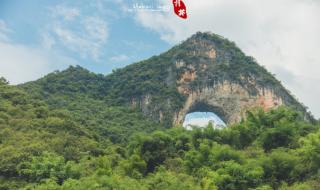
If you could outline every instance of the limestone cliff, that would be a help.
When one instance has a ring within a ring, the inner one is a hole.
[[[218,115],[227,123],[235,123],[245,116],[246,110],[256,107],[261,107],[266,110],[282,105],[291,107],[299,111],[308,119],[312,119],[311,115],[307,112],[305,107],[294,98],[281,84],[274,76],[256,62],[254,58],[247,56],[232,42],[220,36],[209,33],[197,33],[185,41],[175,46],[168,51],[158,56],[154,56],[149,59],[129,65],[124,68],[116,70],[111,74],[105,76],[97,75],[79,67],[71,67],[65,71],[52,73],[42,79],[22,85],[26,89],[38,89],[39,96],[56,106],[58,101],[60,106],[64,106],[63,102],[56,100],[55,96],[73,99],[75,93],[79,97],[88,97],[101,100],[105,106],[125,106],[142,112],[146,116],[167,126],[177,125],[182,123],[186,114],[195,111],[209,111],[214,112]]]
[[[241,50],[236,47],[234,43],[227,40],[222,37],[208,33],[198,33],[189,39],[158,57],[159,62],[154,63],[161,65],[161,57],[168,58],[164,68],[167,74],[165,80],[167,86],[175,88],[183,98],[182,104],[178,105],[170,98],[158,101],[162,93],[156,94],[149,93],[131,100],[131,106],[139,108],[147,115],[161,122],[170,121],[175,125],[182,124],[184,118],[187,113],[195,111],[210,111],[214,112],[218,115],[227,123],[234,123],[239,121],[244,117],[247,110],[257,107],[267,110],[283,105],[289,106],[302,112],[306,118],[312,117],[307,112],[304,106],[297,101],[281,84],[275,77],[262,67],[258,65],[252,57],[245,56]]]

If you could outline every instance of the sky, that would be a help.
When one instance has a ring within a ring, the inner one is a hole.
[[[212,121],[213,127],[220,128],[226,127],[226,126],[225,122],[221,120],[221,118],[214,113],[210,112],[195,112],[187,114],[183,123],[183,127],[189,130],[191,130],[193,126],[200,127],[207,127],[210,121],[211,123]]]
[[[27,1],[13,0],[0,0],[0,74],[13,84],[17,84],[37,79],[50,72],[64,69],[71,65],[79,65],[97,73],[109,74],[114,69],[157,55],[167,50],[175,44],[179,43],[198,31],[204,32],[209,31],[225,37],[234,42],[248,55],[255,57],[258,62],[270,71],[302,102],[308,107],[316,117],[320,118],[320,87],[320,34],[320,1],[316,0],[192,0],[184,0],[187,7],[188,19],[184,20],[173,14],[172,0],[90,0],[85,1],[71,0],[66,1],[58,0],[31,0]]]

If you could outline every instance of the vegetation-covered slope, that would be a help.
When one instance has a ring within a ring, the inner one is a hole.
[[[120,131],[114,137],[113,142],[108,141],[109,133],[102,134],[99,127],[91,127],[84,121],[80,122],[80,118],[93,117],[89,120],[94,125],[99,124],[99,117],[94,117],[84,112],[75,112],[48,107],[46,103],[31,96],[26,92],[8,84],[2,80],[0,84],[0,189],[19,189],[58,190],[63,189],[74,190],[101,189],[150,189],[154,190],[173,189],[213,189],[228,190],[257,189],[261,190],[276,189],[319,189],[320,148],[320,127],[306,122],[300,113],[283,107],[266,113],[260,110],[249,112],[246,120],[232,127],[220,130],[216,130],[209,126],[205,130],[196,129],[192,131],[187,131],[181,128],[175,128],[151,132],[142,132],[132,133],[130,138],[124,143],[116,143],[122,142],[121,129],[127,127],[118,118],[122,118],[121,114],[127,114],[124,110],[112,110],[109,117]],[[80,110],[88,107],[87,102],[83,100],[83,105],[78,105]],[[147,125],[144,125],[146,131],[151,128]],[[142,120],[138,121],[143,125],[146,121]],[[135,119],[134,115],[130,117],[130,121]]]
[[[151,131],[157,128],[161,128],[160,125],[143,116],[143,114],[137,109],[125,107],[119,104],[109,104],[104,100],[104,96],[101,90],[106,81],[102,75],[97,75],[86,70],[78,66],[73,68],[72,66],[65,71],[52,73],[41,79],[35,82],[27,83],[24,87],[27,91],[31,93],[32,97],[44,100],[49,105],[49,109],[61,109],[68,110],[76,122],[84,126],[89,129],[96,131],[100,135],[113,141],[122,142],[126,142],[127,137],[133,132],[142,131]],[[118,136],[115,140],[114,136]]]
[[[219,36],[205,33],[199,33],[165,53],[115,71],[111,74],[106,76],[94,74],[78,66],[52,73],[36,81],[17,86],[9,85],[4,79],[0,79],[0,190],[31,189],[43,190],[120,189],[128,190],[145,189],[159,190],[168,189],[237,190],[254,189],[259,190],[280,189],[285,190],[320,189],[320,133],[318,124],[307,122],[305,108],[291,96],[273,76],[251,58],[246,56],[231,42]],[[182,108],[187,96],[179,91],[179,81],[182,75],[191,69],[197,69],[197,77],[188,84],[191,89],[195,90],[227,80],[241,85],[254,95],[256,89],[246,80],[254,78],[256,85],[273,89],[291,108],[281,107],[265,112],[259,109],[248,111],[246,119],[225,129],[215,130],[212,126],[202,129],[187,131],[182,128],[171,128],[173,112]],[[162,118],[163,122],[159,123],[159,110],[163,113]]]
[[[185,88],[180,81],[183,76],[189,72],[193,72],[197,76],[187,82],[187,90],[192,91],[200,90],[226,81],[230,83],[238,84],[249,92],[249,96],[257,96],[259,89],[270,89],[275,93],[277,97],[281,98],[284,105],[291,107],[304,113],[306,119],[313,120],[311,114],[307,112],[306,108],[293,97],[281,84],[274,76],[261,66],[251,57],[246,56],[234,43],[220,36],[209,33],[197,33],[190,38],[166,52],[158,56],[155,56],[147,60],[132,64],[122,69],[115,70],[113,73],[105,76],[92,73],[78,66],[70,68],[64,71],[52,73],[39,80],[21,85],[21,87],[47,102],[51,106],[58,108],[63,107],[67,104],[83,101],[83,98],[97,101],[101,101],[101,105],[112,106],[121,106],[135,108],[139,110],[146,116],[157,122],[159,121],[167,127],[171,127],[173,122],[173,117],[183,106],[187,98],[187,94],[182,93],[179,88]]]

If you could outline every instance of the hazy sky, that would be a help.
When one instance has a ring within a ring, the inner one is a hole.
[[[185,39],[197,31],[209,31],[222,35],[235,42],[247,54],[256,58],[258,62],[276,75],[291,92],[313,112],[316,117],[320,117],[320,86],[320,1],[314,0],[184,0],[188,10],[188,20],[183,20],[174,15],[171,6],[171,0],[98,0],[78,1],[74,0],[66,1],[32,0],[28,1],[10,0],[0,0],[0,75],[5,77],[12,83],[19,83],[36,79],[57,69],[63,69],[70,65],[78,64],[92,71],[99,73],[110,73],[114,68],[118,68],[162,52]],[[136,4],[151,6],[161,5],[172,10],[152,12],[145,10],[131,11]]]
[[[211,112],[195,112],[187,114],[183,123],[183,127],[184,127],[187,129],[192,129],[191,125],[192,126],[207,127],[209,123],[213,121],[213,127],[219,128],[224,127],[226,127],[226,125],[224,121],[222,121],[220,117],[215,114]]]

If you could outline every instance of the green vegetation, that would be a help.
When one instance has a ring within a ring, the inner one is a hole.
[[[33,97],[41,99],[47,102],[50,108],[66,109],[75,114],[82,115],[78,118],[86,122],[92,121],[92,118],[99,118],[99,125],[106,125],[105,122],[107,122],[105,113],[114,114],[114,110],[109,110],[112,108],[117,112],[121,112],[125,109],[128,114],[131,110],[136,115],[139,108],[132,105],[133,99],[138,106],[146,95],[152,97],[149,107],[146,109],[151,119],[156,120],[161,110],[165,113],[171,113],[182,106],[185,97],[179,94],[175,85],[169,85],[165,82],[161,81],[166,73],[165,64],[158,64],[152,61],[152,57],[151,62],[142,62],[137,64],[132,68],[129,66],[121,70],[114,71],[113,74],[105,76],[94,74],[79,66],[70,66],[67,70],[59,72],[59,71],[50,74],[36,81],[28,83],[18,86],[31,93]],[[171,119],[169,114],[165,114],[165,126],[171,127]],[[117,119],[120,121],[129,123],[133,121],[131,117]],[[141,121],[141,117],[136,120]],[[100,116],[94,115],[99,113]],[[84,115],[89,117],[83,118]]]
[[[179,128],[164,129],[160,125],[148,120],[139,112],[121,107],[108,107],[101,101],[78,94],[84,101],[78,101],[69,99],[64,110],[52,103],[49,107],[46,102],[38,99],[36,92],[32,95],[17,87],[8,85],[5,79],[0,80],[0,190],[25,189],[49,190],[114,189],[153,189],[166,189],[173,190],[180,189],[201,190],[208,189],[234,190],[251,189],[261,190],[278,189],[282,190],[319,189],[320,147],[320,133],[319,126],[305,121],[300,113],[283,107],[266,113],[260,110],[249,111],[247,119],[238,124],[222,130],[216,130],[209,126],[204,129],[196,129],[189,131]],[[59,95],[49,100],[60,102]],[[66,99],[60,101],[65,104]]]
[[[115,189],[128,190],[199,190],[270,190],[274,189],[285,190],[309,190],[320,189],[320,133],[319,122],[310,122],[306,119],[306,109],[289,94],[273,76],[257,64],[253,58],[245,56],[235,44],[219,36],[205,33],[198,33],[185,42],[160,55],[115,71],[111,74],[106,76],[94,74],[78,66],[71,66],[67,70],[54,72],[36,81],[16,86],[9,85],[5,79],[0,78],[0,190],[89,190]],[[183,106],[186,97],[178,92],[177,87],[181,74],[191,69],[197,69],[197,79],[190,83],[191,88],[199,88],[204,85],[210,86],[225,80],[241,83],[245,88],[254,89],[247,80],[255,79],[258,85],[274,89],[290,108],[283,107],[267,112],[253,110],[247,113],[246,120],[222,130],[216,130],[210,124],[207,128],[188,131],[180,127],[172,128],[172,114]],[[202,56],[201,52],[205,52],[207,42],[214,45],[218,55],[217,59],[210,59],[206,56]],[[184,60],[184,65],[178,68],[175,61]],[[207,63],[207,70],[202,72],[198,67]],[[197,57],[191,54],[195,51],[201,51]]]
[[[158,129],[162,129],[161,125],[143,116],[143,114],[135,108],[131,106],[127,106],[123,104],[116,103],[119,97],[111,101],[103,91],[103,89],[109,89],[105,86],[108,81],[101,75],[97,75],[86,70],[78,66],[73,68],[72,66],[65,71],[52,73],[37,81],[28,83],[23,85],[23,89],[31,94],[32,98],[44,100],[48,105],[48,110],[58,110],[58,112],[66,113],[73,118],[75,122],[94,133],[93,138],[108,137],[110,141],[118,143],[127,142],[127,137],[134,132],[141,131],[149,132]]]
[[[247,56],[232,42],[224,38],[214,34],[202,33],[197,33],[186,41],[174,47],[168,51],[158,56],[154,56],[149,59],[129,65],[121,69],[117,69],[108,75],[95,74],[78,66],[71,66],[67,70],[54,72],[36,81],[31,82],[18,86],[31,93],[33,97],[43,100],[48,104],[50,108],[62,109],[66,109],[73,114],[81,115],[80,120],[84,115],[88,115],[82,122],[92,121],[92,113],[87,112],[99,113],[106,108],[118,109],[135,108],[142,112],[152,120],[157,122],[161,120],[163,125],[167,128],[171,127],[173,114],[182,108],[187,97],[178,92],[178,82],[181,78],[182,74],[188,71],[196,70],[197,77],[187,85],[187,89],[197,90],[227,81],[240,84],[245,89],[252,95],[256,95],[260,88],[272,89],[275,94],[283,100],[286,105],[305,114],[306,119],[313,121],[312,115],[306,111],[306,108],[293,97],[281,84],[276,78],[263,67],[258,64],[252,57]],[[211,60],[206,53],[204,53],[213,48],[215,49],[217,57]],[[105,126],[104,121],[105,121],[103,113],[100,118],[99,126]],[[175,66],[178,61],[184,62],[182,66]],[[83,101],[87,103],[84,107]]]

